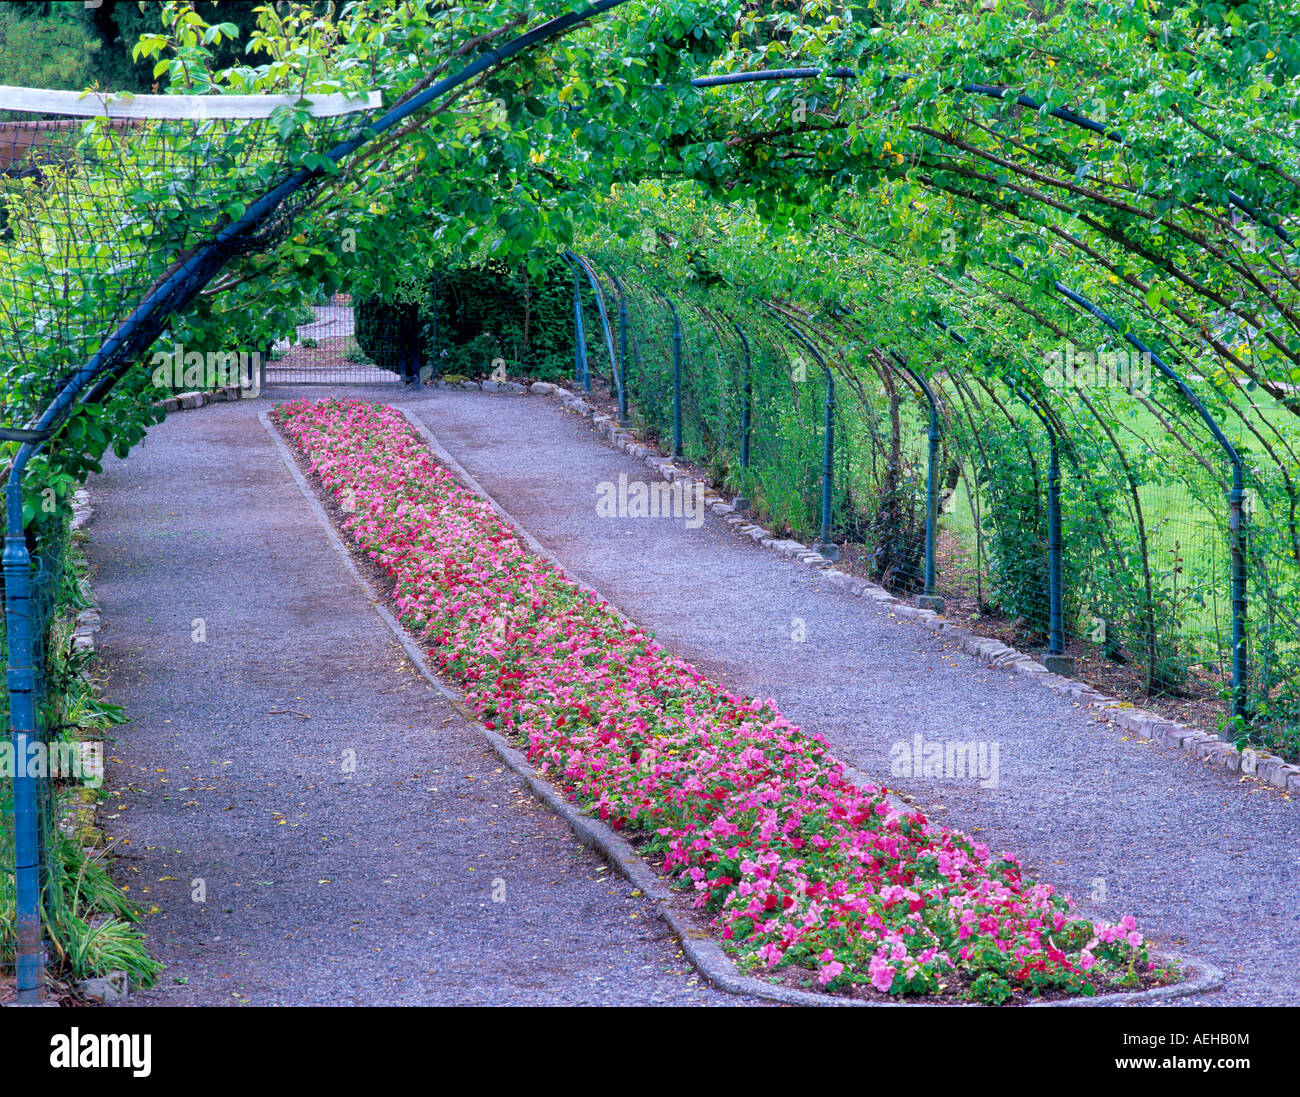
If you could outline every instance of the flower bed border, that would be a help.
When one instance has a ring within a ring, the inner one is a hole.
[[[499,757],[545,805],[566,823],[581,842],[597,851],[652,901],[682,945],[683,951],[710,984],[721,991],[792,1005],[839,1006],[923,1006],[955,1003],[922,998],[881,1001],[860,999],[777,986],[741,972],[714,937],[691,921],[681,907],[681,901],[625,839],[602,821],[579,810],[541,777],[531,763],[500,734],[484,726],[476,715],[430,667],[423,651],[391,612],[357,562],[325,510],[316,491],[304,475],[290,447],[271,420],[271,409],[263,409],[258,415],[305,499],[326,531],[328,539],[422,676],[481,732]],[[1223,973],[1213,965],[1178,954],[1150,952],[1152,961],[1177,964],[1183,977],[1179,983],[1140,990],[1026,1003],[1037,1008],[1061,1005],[1137,1005],[1209,992],[1222,985]],[[460,485],[486,502],[534,554],[560,567],[559,561],[531,535],[444,449],[433,434],[407,409],[397,409],[436,459],[456,477]],[[567,581],[585,591],[591,589],[571,578]],[[846,776],[855,781],[860,777],[846,768]],[[612,604],[610,609],[626,620]]]
[[[867,598],[901,618],[914,620],[993,669],[1029,676],[1047,688],[1095,710],[1115,725],[1138,736],[1187,753],[1236,773],[1250,773],[1242,751],[1220,736],[1178,722],[1103,693],[1081,681],[1053,673],[1033,657],[992,638],[971,633],[931,609],[920,609],[875,583],[831,567],[831,562],[798,541],[780,538],[772,531],[737,514],[719,493],[706,488],[705,504],[734,528],[762,546],[807,567],[825,571],[826,578],[852,596]],[[466,382],[459,385],[440,385],[435,387],[521,395],[530,394],[554,398],[568,411],[590,419],[601,438],[672,482],[677,470],[669,459],[574,392],[548,381],[527,385]],[[1253,776],[1288,795],[1300,796],[1300,766],[1264,749],[1253,749]]]
[[[167,398],[155,401],[152,406],[166,413],[199,408],[213,403],[237,401],[244,398],[257,398],[250,394],[245,397],[245,391],[238,384],[205,391],[197,390],[179,393]]]

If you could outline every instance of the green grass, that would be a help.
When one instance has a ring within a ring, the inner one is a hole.
[[[1206,472],[1178,444],[1167,437],[1165,427],[1139,403],[1125,400],[1115,430],[1132,465],[1141,469],[1144,458],[1162,478],[1140,483],[1138,493],[1146,526],[1149,558],[1154,580],[1169,594],[1177,592],[1183,643],[1195,651],[1195,658],[1217,660],[1227,651],[1230,625],[1228,510],[1226,497],[1216,510],[1205,503],[1217,491]],[[956,542],[960,552],[973,569],[976,556],[976,532],[966,482],[974,476],[969,460],[949,510],[941,516],[941,526]],[[926,417],[911,402],[902,408],[906,458],[923,476],[926,459]],[[1257,424],[1272,424],[1300,448],[1300,421],[1262,392],[1252,413]],[[1228,461],[1201,421],[1178,424],[1185,438],[1203,443],[1202,453],[1226,480],[1229,474]],[[1072,524],[1097,520],[1078,510],[1077,486],[1069,484],[1071,469],[1064,463],[1066,557]],[[1260,449],[1243,424],[1229,420],[1223,432],[1244,452]],[[867,429],[855,416],[847,416],[849,445],[865,449],[870,444]],[[1038,442],[1041,460],[1045,467],[1046,447],[1042,427],[1026,417],[1026,431]],[[1136,542],[1136,526],[1127,508],[1122,516],[1122,529]],[[1293,639],[1282,643],[1282,650],[1300,659],[1300,645]],[[988,520],[990,500],[982,490],[978,501],[981,517]],[[1273,563],[1275,575],[1295,568],[1292,560]],[[1255,524],[1272,521],[1266,509],[1255,513]],[[1092,425],[1081,420],[1070,424],[1080,434]],[[1186,482],[1190,478],[1198,482],[1199,499]],[[983,563],[987,580],[987,538]]]

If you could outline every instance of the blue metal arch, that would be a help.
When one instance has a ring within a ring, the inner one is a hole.
[[[287,176],[250,205],[244,213],[169,273],[144,299],[65,384],[35,422],[24,428],[3,428],[0,437],[21,442],[6,483],[7,526],[3,556],[11,736],[16,758],[25,758],[37,735],[34,693],[33,638],[30,618],[31,564],[23,523],[22,488],[23,473],[75,406],[80,394],[102,374],[112,371],[125,359],[135,360],[149,348],[172,313],[188,304],[292,194],[325,176],[324,170],[301,168]],[[24,771],[14,775],[17,997],[21,1004],[41,1001],[43,972],[40,917],[39,839],[36,779]],[[490,51],[354,132],[325,154],[335,164],[419,109],[508,59],[628,0],[596,0],[581,11],[559,16]]]

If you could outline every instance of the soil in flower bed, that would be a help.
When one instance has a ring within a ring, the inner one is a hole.
[[[821,738],[788,724],[775,705],[730,694],[528,551],[493,511],[437,464],[412,428],[393,410],[348,400],[282,406],[275,416],[328,499],[348,504],[329,507],[403,620],[447,674],[471,687],[464,697],[488,727],[516,734],[531,762],[570,799],[628,835],[689,898],[692,921],[709,926],[744,969],[769,971],[797,986],[808,977],[827,990],[896,1001],[903,995],[1005,1002],[1018,993],[1040,997],[1121,989],[1132,967],[1148,970],[1144,942],[1129,917],[1114,925],[1079,919],[1051,886],[1022,879],[1019,861],[927,820],[920,812],[895,809],[877,786],[853,787]]]

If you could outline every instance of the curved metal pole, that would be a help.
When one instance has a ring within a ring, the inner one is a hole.
[[[593,268],[585,258],[567,250],[563,254],[575,268],[575,277],[579,268],[585,273],[592,288],[603,329],[611,364],[612,389],[621,390],[621,381],[619,375],[612,333],[602,289]],[[590,379],[588,370],[586,391],[590,391]]]
[[[826,78],[831,79],[855,79],[862,75],[852,68],[838,67],[833,69],[797,68],[752,71],[697,78],[690,81],[691,86],[700,89],[756,82]],[[1099,135],[1115,143],[1124,144],[1124,135],[1080,113],[1057,107],[1048,109],[1047,114],[1057,119]],[[1267,228],[1286,244],[1295,243],[1276,217],[1272,218],[1248,203],[1244,197],[1230,190],[1226,193],[1230,205],[1240,210],[1253,220]],[[953,94],[974,94],[1005,101],[1013,89],[975,83],[967,83],[948,90]],[[1038,111],[1045,105],[1027,94],[1015,95],[1015,103],[1028,109]],[[886,74],[885,79],[904,80],[915,78],[917,74]]]
[[[732,318],[732,326],[740,339],[742,347],[744,370],[744,383],[741,422],[740,466],[741,470],[740,487],[740,494],[733,499],[732,506],[738,510],[747,509],[752,503],[748,497],[752,420],[751,412],[752,396],[752,359],[750,343],[745,333],[736,321]]]
[[[891,350],[889,354],[923,391],[929,406],[928,453],[926,505],[926,548],[924,590],[917,600],[917,605],[922,608],[930,608],[942,613],[944,606],[943,600],[935,595],[936,552],[938,517],[937,494],[937,469],[940,438],[937,398],[926,380],[909,365],[908,357]]]
[[[1057,433],[1050,419],[1024,390],[1014,385],[1012,390],[1030,408],[1046,429],[1049,440],[1048,510],[1049,532],[1048,550],[1049,564],[1049,658],[1044,664],[1055,673],[1071,674],[1073,670],[1072,660],[1065,659],[1063,595],[1061,511],[1060,504],[1060,465]]]
[[[672,352],[673,358],[673,445],[672,456],[674,460],[683,458],[681,399],[682,342],[682,327],[679,313],[673,301],[660,291],[656,290],[657,294],[671,310],[673,321]]]
[[[575,372],[577,381],[583,385],[584,391],[591,393],[591,383],[586,344],[586,337],[580,289],[580,274],[574,264],[574,288],[573,292],[575,323]]]
[[[619,356],[618,361],[619,383],[618,387],[619,417],[619,426],[625,427],[631,424],[628,412],[627,381],[627,368],[629,344],[629,312],[625,287],[612,271],[604,269],[618,293],[619,313]]]
[[[814,549],[822,556],[832,561],[839,559],[840,551],[831,538],[833,495],[834,413],[835,403],[835,387],[834,376],[824,358],[813,343],[790,322],[782,318],[781,322],[801,344],[810,351],[824,371],[827,382],[827,393],[825,405],[821,515],[821,541]]]

